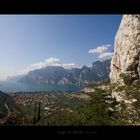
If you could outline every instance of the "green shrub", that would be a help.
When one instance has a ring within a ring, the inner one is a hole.
[[[80,114],[84,118],[84,122],[80,121],[84,124],[87,125],[110,125],[114,123],[113,117],[114,113],[114,111],[113,110],[109,110],[109,108],[110,108],[114,109],[116,104],[118,103],[114,100],[116,99],[112,99],[109,93],[105,93],[105,91],[100,89],[96,89],[94,94],[91,95],[91,99],[89,103],[85,106],[83,107],[85,108],[81,109]],[[111,102],[106,102],[109,101]]]

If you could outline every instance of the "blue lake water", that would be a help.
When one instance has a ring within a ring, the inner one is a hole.
[[[43,91],[53,91],[51,90],[56,91],[79,91],[80,89],[81,88],[73,85],[69,86],[70,85],[65,85],[49,84],[45,85],[33,84],[27,84],[12,82],[11,82],[4,81],[0,82],[0,91],[7,92],[28,92]]]

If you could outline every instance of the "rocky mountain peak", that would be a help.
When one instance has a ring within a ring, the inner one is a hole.
[[[111,68],[110,77],[111,82],[116,82],[120,80],[120,74],[126,74],[130,76],[134,80],[139,79],[140,77],[140,15],[123,15],[122,20],[119,27],[118,31],[115,38],[115,44],[114,49],[115,51],[111,61],[111,65],[110,70]]]
[[[39,69],[32,71],[31,71],[26,75],[19,80],[18,82],[24,83],[39,84],[56,84],[73,85],[84,86],[87,82],[104,81],[108,80],[109,76],[110,60],[106,61],[100,62],[98,60],[97,64],[96,62],[92,63],[95,65],[91,67],[84,66],[81,68],[65,69],[61,67],[53,66],[48,66],[44,68]]]

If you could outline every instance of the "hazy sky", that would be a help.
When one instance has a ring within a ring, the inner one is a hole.
[[[8,76],[16,75],[26,73],[31,70],[47,66],[48,65],[53,65],[62,66],[66,68],[79,67],[85,65],[89,66],[93,62],[97,60],[104,60],[111,57],[114,46],[114,38],[119,26],[122,16],[123,15],[0,15],[0,80],[4,79]]]

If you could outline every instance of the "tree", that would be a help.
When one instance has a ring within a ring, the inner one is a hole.
[[[80,111],[80,116],[83,116],[81,117],[80,118],[79,123],[86,125],[110,125],[114,123],[113,116],[115,113],[115,105],[117,105],[117,104],[116,100],[111,97],[109,93],[107,94],[104,90],[98,89],[96,89],[94,94],[91,95],[91,99],[89,103]]]
[[[34,113],[33,120],[33,124],[36,124],[36,105],[35,103]]]
[[[40,121],[41,115],[41,103],[39,101],[38,106],[38,112],[37,117],[37,121]]]

